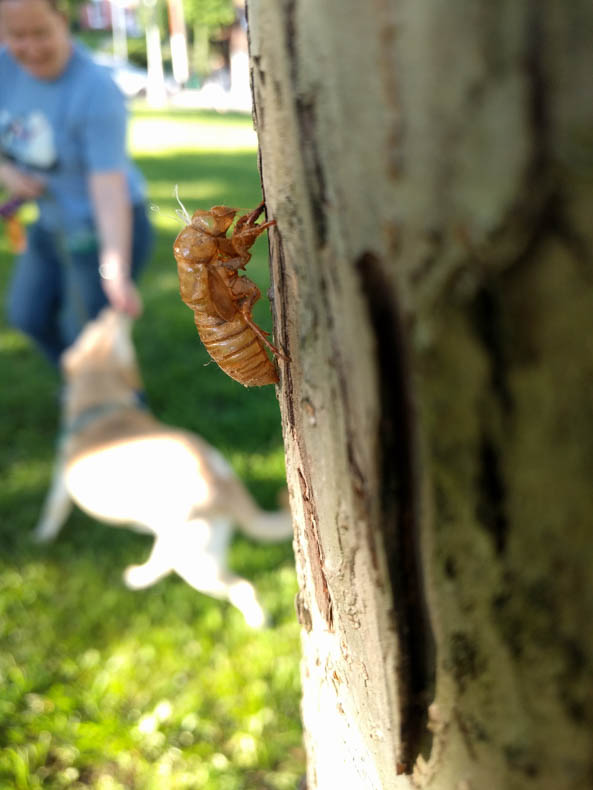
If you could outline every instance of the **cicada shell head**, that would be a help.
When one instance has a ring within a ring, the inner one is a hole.
[[[216,239],[211,235],[196,229],[193,223],[183,228],[178,235],[174,243],[173,248],[174,256],[178,264],[187,266],[193,264],[204,264],[209,262],[216,254],[217,250]]]
[[[192,216],[191,223],[193,227],[205,233],[216,237],[225,236],[227,231],[233,223],[237,210],[233,208],[225,206],[215,206],[208,210],[196,210]]]

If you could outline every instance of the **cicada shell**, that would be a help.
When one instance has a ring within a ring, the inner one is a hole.
[[[275,224],[274,220],[256,224],[264,208],[263,201],[256,209],[238,219],[230,236],[226,235],[235,218],[238,209],[217,205],[208,210],[197,210],[177,237],[173,248],[178,270],[181,298],[194,313],[194,319],[200,337],[207,351],[225,373],[245,386],[261,386],[278,382],[278,374],[275,366],[266,353],[266,345],[276,357],[287,358],[267,340],[267,335],[252,319],[252,308],[261,295],[257,286],[247,276],[239,276],[238,270],[244,268],[251,258],[250,249],[259,235]]]

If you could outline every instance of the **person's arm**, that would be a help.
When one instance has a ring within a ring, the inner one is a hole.
[[[4,186],[11,197],[29,199],[34,199],[40,196],[44,190],[45,186],[43,181],[22,171],[15,165],[5,160],[0,158],[0,183]]]
[[[131,277],[132,210],[126,178],[122,171],[92,172],[89,177],[89,187],[99,239],[99,262],[103,288],[110,303],[115,309],[136,317],[142,312],[141,297]]]

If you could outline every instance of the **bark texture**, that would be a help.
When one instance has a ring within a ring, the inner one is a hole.
[[[589,790],[593,785],[593,623],[591,471],[593,467],[593,108],[592,5],[581,0],[440,1],[388,0],[249,0],[250,55],[262,178],[269,215],[278,221],[270,236],[276,337],[292,359],[281,367],[280,394],[292,505],[297,527],[295,549],[301,589],[297,603],[303,638],[303,717],[308,758],[308,788],[483,790],[526,788]]]

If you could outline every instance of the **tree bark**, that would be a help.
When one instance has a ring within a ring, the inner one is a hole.
[[[417,2],[410,0],[249,0],[250,56],[262,179],[269,215],[278,221],[270,235],[276,339],[291,357],[281,368],[280,396],[292,508],[296,523],[295,552],[300,585],[297,608],[302,630],[303,719],[308,763],[307,790],[421,788],[440,790],[589,789],[593,786],[593,629],[591,472],[593,461],[593,150],[593,60],[588,33],[593,27],[591,3],[529,0]]]

